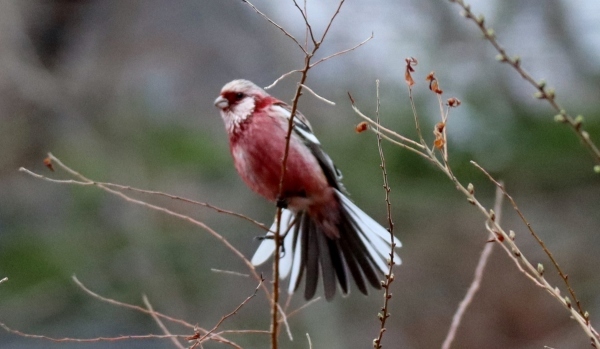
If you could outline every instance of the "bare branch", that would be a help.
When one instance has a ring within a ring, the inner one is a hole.
[[[36,178],[58,184],[72,184],[86,186],[103,186],[111,188],[115,188],[121,190],[166,197],[175,200],[209,208],[219,213],[222,213],[240,218],[250,222],[268,232],[269,230],[265,225],[245,215],[218,207],[209,203],[196,201],[194,200],[157,191],[146,190],[133,187],[106,182],[101,182],[88,180],[84,181],[66,180],[60,180],[49,178],[31,171],[22,167],[18,171],[24,172]],[[81,175],[75,172],[71,175],[79,176]]]
[[[161,318],[171,322],[176,323],[191,329],[198,333],[208,333],[206,329],[193,325],[183,320],[179,319],[151,310],[138,306],[118,301],[104,297],[90,290],[77,279],[75,275],[72,278],[76,285],[80,287],[85,292],[92,297],[109,304],[130,309],[153,316],[157,318]],[[237,348],[241,348],[237,344],[219,335],[215,335],[211,339]],[[189,335],[178,335],[170,337],[184,338],[184,339],[189,337]],[[170,338],[166,335],[164,336],[149,337],[152,338]]]
[[[143,295],[142,299],[147,309],[149,310],[150,314],[155,321],[161,329],[165,335],[172,335],[168,329],[156,314],[153,308],[146,295]],[[177,348],[181,349],[185,349],[185,347],[180,343],[176,337],[171,337],[170,339]]]
[[[343,4],[345,1],[346,0],[341,0],[335,12],[331,18],[319,42],[315,44],[316,48],[323,42],[332,25],[333,22],[339,13]]]
[[[255,289],[252,295],[249,296],[243,301],[231,312],[222,317],[212,329],[196,340],[196,343],[200,344],[204,341],[215,332],[218,327],[227,319],[237,314],[238,311],[253,298],[255,297],[264,280],[261,274],[261,280]]]
[[[388,222],[388,230],[390,234],[390,251],[388,263],[388,270],[385,276],[385,280],[381,282],[381,284],[384,290],[384,303],[379,315],[380,325],[380,329],[378,335],[373,341],[373,345],[375,349],[382,349],[381,342],[386,329],[385,324],[390,315],[388,307],[389,305],[389,301],[392,297],[390,290],[390,285],[394,280],[393,267],[395,264],[394,260],[396,243],[393,235],[394,227],[391,210],[390,193],[391,189],[388,180],[386,165],[385,159],[382,146],[382,137],[378,132],[377,137],[377,143],[380,160],[381,162],[380,166],[383,178],[383,186],[385,194],[386,211]],[[379,131],[380,118],[379,115],[380,104],[379,87],[379,80],[376,80],[376,96],[377,100],[376,107],[376,115],[377,131]]]
[[[328,100],[321,96],[317,94],[311,89],[306,85],[304,83],[302,86],[308,91],[312,94],[317,98],[322,101],[328,104],[335,106],[336,104],[333,102]]]
[[[236,212],[221,208],[211,204],[205,202],[201,202],[186,198],[169,194],[163,192],[146,190],[140,189],[133,187],[120,185],[111,183],[101,182],[96,183],[109,187],[117,188],[123,190],[131,191],[141,193],[153,195],[166,197],[171,199],[209,208],[219,213],[223,213],[229,215],[243,219],[251,223],[268,232],[270,229],[263,224],[245,215]]]
[[[451,325],[446,337],[442,345],[442,349],[450,349],[452,343],[454,339],[463,317],[467,309],[473,300],[480,287],[481,281],[483,277],[483,274],[494,245],[490,243],[486,243],[482,252],[475,270],[474,278],[468,290],[453,317]],[[500,222],[501,217],[503,196],[501,191],[497,188],[494,209],[496,216],[496,221]],[[496,239],[495,234],[491,234],[492,238]]]
[[[264,87],[265,90],[268,90],[275,86],[277,83],[286,77],[289,76],[294,73],[300,73],[303,71],[298,69],[297,69],[288,72],[282,75],[274,81],[271,85]]]
[[[287,36],[295,43],[296,43],[301,50],[306,54],[308,54],[307,50],[300,44],[296,38],[287,31],[281,26],[275,22],[269,17],[259,10],[251,3],[247,0],[242,0],[242,2],[246,3],[256,12],[263,17],[263,18],[276,27],[280,30]]]
[[[281,313],[281,317],[278,321],[279,323],[283,323],[286,329],[286,333],[288,334],[288,339],[289,337],[290,341],[293,341],[293,336],[291,332],[291,329],[287,320],[287,316],[285,312],[281,307],[280,304],[277,304],[280,315]]]
[[[249,274],[245,274],[234,271],[223,270],[219,269],[211,268],[211,271],[218,273],[228,274],[237,276],[246,277],[250,277],[250,275]]]
[[[43,335],[30,334],[22,332],[18,330],[13,329],[9,327],[5,324],[0,322],[0,326],[6,331],[13,334],[23,337],[27,338],[48,340],[54,342],[72,342],[83,343],[106,342],[113,342],[127,340],[154,339],[163,339],[176,337],[179,338],[184,338],[188,335],[157,335],[153,334],[143,335],[130,335],[111,337],[80,338],[62,337],[64,338],[56,338]]]
[[[518,269],[536,285],[543,288],[569,312],[571,316],[581,327],[591,340],[593,347],[600,348],[600,337],[598,333],[592,326],[588,312],[583,312],[578,300],[568,281],[567,276],[560,269],[559,273],[569,289],[569,293],[577,306],[573,306],[569,297],[562,297],[558,288],[551,285],[543,275],[543,265],[539,264],[537,268],[533,266],[516,244],[514,240],[514,232],[507,234],[497,221],[497,216],[494,210],[487,210],[475,197],[473,185],[465,187],[453,173],[447,159],[447,151],[443,150],[441,159],[437,157],[435,152],[427,146],[420,130],[419,121],[412,95],[412,88],[414,81],[409,73],[414,71],[412,67],[416,61],[412,57],[408,62],[406,79],[409,90],[409,96],[415,121],[415,126],[424,151],[415,151],[425,157],[449,178],[459,192],[463,193],[466,197],[468,202],[477,208],[486,218],[486,228],[494,237],[495,241],[499,242],[502,247],[514,262]],[[558,265],[541,239],[537,236],[512,199],[506,192],[503,185],[494,179],[475,162],[472,163],[484,172],[509,200],[531,233],[549,256],[558,271]],[[443,144],[447,144],[445,129],[447,125],[436,126],[438,132],[436,135]],[[447,122],[447,111],[441,108],[441,117],[443,123]],[[430,88],[439,95],[442,91],[430,81]],[[443,149],[442,143],[437,143],[433,149]],[[404,145],[406,149],[417,150],[410,146]],[[453,101],[453,106],[458,106],[457,102]]]
[[[225,330],[215,333],[218,334],[265,334],[270,334],[270,331],[268,330]]]
[[[353,51],[362,46],[372,39],[374,38],[374,36],[372,32],[371,36],[355,46],[348,49],[343,50],[323,58],[318,60],[315,62],[311,64],[311,68],[317,65],[334,57]]]
[[[337,56],[342,55],[355,50],[360,47],[364,45],[369,41],[375,37],[371,33],[371,36],[365,40],[351,48],[343,50],[328,56],[320,59],[311,64],[310,65],[310,69],[311,68],[332,58]],[[288,72],[282,75],[278,78],[271,84],[263,88],[266,90],[268,90],[275,86],[278,82],[294,73],[301,73],[303,69],[297,69]]]
[[[462,0],[448,0],[451,2],[456,3],[462,8],[464,17],[475,23],[482,33],[484,37],[494,48],[499,54],[497,58],[499,62],[508,64],[525,80],[538,91],[533,95],[538,99],[547,101],[557,114],[554,120],[568,125],[575,133],[588,149],[598,165],[600,162],[600,150],[590,137],[588,132],[582,127],[582,118],[575,118],[568,113],[562,107],[556,100],[555,91],[547,86],[545,81],[537,82],[522,66],[520,57],[516,56],[511,58],[496,38],[494,30],[485,24],[485,20],[483,16],[476,16],[471,10],[471,6]]]
[[[152,315],[159,317],[171,322],[179,324],[188,328],[194,329],[195,326],[183,320],[171,317],[167,315],[155,311],[151,311],[142,307],[122,302],[112,299],[104,297],[94,292],[89,289],[82,283],[78,279],[74,274],[72,277],[72,279],[79,288],[92,297],[109,304],[134,310],[145,314]]]
[[[294,316],[302,310],[310,306],[320,300],[321,300],[321,297],[317,297],[303,304],[303,305],[287,314],[287,318],[290,318]]]
[[[375,132],[379,134],[383,131],[397,138],[401,141],[409,144],[417,148],[421,149],[425,149],[427,147],[411,139],[401,135],[391,130],[380,125],[364,114],[356,107],[354,103],[352,103],[352,107],[355,112],[358,115],[370,124],[375,126]],[[426,154],[422,153],[423,155],[427,156]]]
[[[304,10],[299,6],[296,0],[293,0],[294,4],[300,12],[302,14],[305,24],[307,32],[306,41],[308,40],[309,35],[313,43],[313,45],[317,46],[317,42],[314,36],[312,28],[308,20],[308,15],[306,9],[306,0],[304,2]],[[308,51],[307,42],[305,42],[305,46],[307,52]]]
[[[486,175],[490,181],[492,181],[503,194],[508,199],[516,213],[518,214],[522,221],[527,227],[530,233],[542,248],[551,261],[561,278],[564,282],[579,311],[580,315],[584,316],[584,312],[574,291],[569,282],[567,274],[563,272],[558,263],[551,252],[540,237],[539,237],[518,207],[512,196],[509,195],[502,183],[497,181],[484,169],[474,161],[470,162]]]
[[[119,191],[110,188],[98,182],[92,181],[81,174],[65,165],[57,158],[53,155],[49,153],[48,156],[54,163],[72,175],[82,180],[84,182],[75,182],[75,184],[93,185],[100,188],[105,191],[117,196],[128,202],[140,205],[166,214],[189,222],[203,229],[222,243],[231,251],[242,260],[256,280],[260,281],[263,278],[257,273],[255,268],[249,260],[236,248],[226,239],[221,235],[204,223],[190,217],[159,206],[148,203],[147,202],[132,198]],[[266,295],[268,299],[272,299],[268,289],[262,284]],[[24,170],[28,173],[33,174],[30,170]],[[44,176],[37,175],[38,178]],[[58,182],[62,184],[67,182]]]

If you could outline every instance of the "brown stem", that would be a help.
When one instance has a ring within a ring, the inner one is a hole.
[[[382,147],[382,138],[379,129],[380,120],[379,115],[380,102],[379,91],[379,80],[376,80],[377,103],[376,108],[377,140],[378,150],[381,162],[380,167],[382,171],[383,181],[383,186],[385,194],[385,199],[388,224],[388,230],[390,234],[390,244],[391,248],[390,253],[390,257],[388,263],[388,270],[385,276],[385,280],[381,282],[381,284],[384,290],[384,303],[379,314],[380,328],[377,338],[374,339],[373,346],[376,349],[382,348],[381,341],[386,330],[385,324],[390,315],[388,305],[389,307],[389,301],[392,297],[390,290],[390,284],[394,281],[393,268],[395,264],[394,259],[394,250],[396,246],[394,240],[393,229],[394,231],[394,224],[392,218],[390,196],[391,187],[390,189],[388,178],[385,159]]]
[[[542,100],[547,100],[551,107],[558,113],[557,120],[568,125],[580,139],[590,152],[598,164],[600,164],[600,150],[590,137],[587,131],[583,129],[581,121],[574,118],[563,109],[556,100],[555,93],[552,89],[548,89],[545,82],[536,82],[534,78],[522,67],[520,57],[511,58],[498,41],[492,28],[486,26],[483,16],[475,16],[471,10],[470,5],[461,0],[448,0],[451,2],[457,3],[463,10],[464,17],[472,21],[478,26],[484,37],[494,48],[499,53],[498,60],[509,65],[525,80],[537,90],[535,97]]]

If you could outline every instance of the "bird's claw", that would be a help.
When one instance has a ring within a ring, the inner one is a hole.
[[[272,234],[270,235],[256,236],[255,239],[259,241],[269,240],[273,240],[274,238],[274,236]]]

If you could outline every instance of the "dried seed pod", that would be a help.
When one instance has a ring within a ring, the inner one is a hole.
[[[355,131],[358,133],[361,133],[367,130],[368,130],[369,126],[367,122],[364,121],[360,123],[355,127]]]

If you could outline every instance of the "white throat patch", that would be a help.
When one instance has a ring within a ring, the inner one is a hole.
[[[221,110],[221,115],[225,123],[226,127],[229,132],[234,132],[237,127],[244,121],[254,112],[255,108],[255,102],[254,98],[248,96],[244,98],[240,101],[233,107],[226,110]]]

